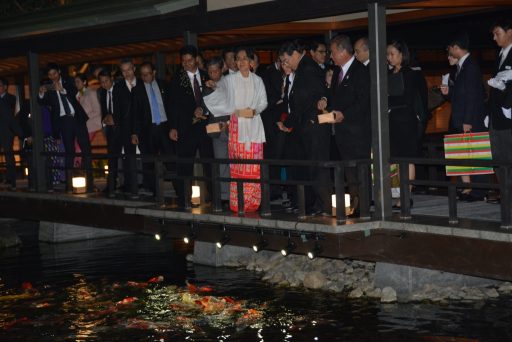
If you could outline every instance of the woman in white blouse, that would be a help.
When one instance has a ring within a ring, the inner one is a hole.
[[[267,99],[264,84],[261,78],[251,71],[254,67],[254,51],[250,48],[237,48],[235,57],[239,72],[225,76],[215,86],[215,91],[204,98],[205,104],[209,111],[215,116],[220,116],[230,114],[228,153],[230,159],[263,159],[263,144],[265,140],[265,134],[260,114],[267,106]],[[261,188],[259,183],[243,183],[244,199],[244,212],[253,212],[259,209],[261,198]],[[230,164],[230,173],[232,178],[260,179],[260,166],[255,164]],[[238,211],[237,191],[236,182],[231,182],[230,187],[230,207],[234,212]]]

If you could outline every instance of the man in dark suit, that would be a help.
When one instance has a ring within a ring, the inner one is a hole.
[[[5,156],[6,166],[7,172],[6,177],[6,181],[8,185],[8,188],[14,190],[16,187],[16,179],[15,160],[13,150],[13,141],[15,133],[14,131],[15,119],[14,115],[15,113],[16,97],[7,92],[8,82],[5,78],[0,78],[0,146],[2,149]]]
[[[290,112],[287,119],[278,126],[281,130],[286,131],[293,127],[299,140],[296,149],[303,152],[300,159],[312,161],[327,161],[329,157],[329,149],[330,125],[320,125],[317,118],[318,112],[317,103],[321,98],[326,96],[325,73],[314,60],[305,53],[305,46],[299,40],[284,43],[281,47],[279,52],[281,62],[289,66],[294,73],[294,77],[288,99]],[[313,215],[320,214],[329,216],[331,211],[330,186],[320,185],[312,187],[307,187],[306,196],[306,214]],[[329,171],[325,168],[310,166],[304,175],[306,180],[311,180],[320,183],[329,179]]]
[[[238,72],[238,68],[235,59],[235,52],[234,48],[228,48],[223,51],[224,69],[222,74],[226,75]]]
[[[58,140],[62,139],[66,156],[65,155],[66,177],[66,189],[68,192],[72,191],[72,183],[71,172],[73,165],[75,154],[75,140],[77,141],[83,155],[83,165],[87,170],[87,191],[92,192],[94,188],[90,158],[91,148],[86,123],[89,118],[76,98],[77,90],[72,80],[62,76],[59,66],[54,63],[47,64],[47,74],[52,83],[51,85],[44,85],[40,87],[39,92],[38,102],[49,107],[51,111],[52,133],[54,138]]]
[[[327,48],[325,44],[317,41],[315,41],[311,43],[310,48],[310,54],[313,60],[319,65],[321,69],[325,70],[326,66],[327,56]]]
[[[263,122],[265,132],[266,142],[264,146],[264,157],[267,159],[279,159],[282,157],[280,153],[277,153],[276,146],[280,133],[285,134],[281,132],[276,124],[279,121],[282,110],[277,107],[282,107],[283,99],[283,73],[281,69],[281,63],[278,57],[275,62],[269,65],[265,70],[262,77],[264,83],[267,96],[268,104],[267,108],[260,114]],[[278,179],[280,175],[281,166],[270,166],[270,175],[271,179]],[[271,185],[271,199],[281,198],[280,186],[276,185]]]
[[[198,150],[201,158],[213,158],[213,151],[211,139],[206,135],[206,125],[208,122],[206,114],[203,109],[202,90],[207,80],[207,75],[198,68],[198,51],[196,47],[188,45],[180,50],[181,61],[183,68],[177,72],[171,82],[170,118],[171,130],[171,139],[176,142],[177,154],[178,158],[194,158]],[[175,184],[179,207],[189,206],[191,198],[185,198],[184,180],[178,180]],[[193,163],[177,164],[177,176],[193,176]],[[206,177],[211,174],[209,165],[203,165]]]
[[[170,94],[168,86],[164,81],[155,79],[156,71],[154,65],[150,62],[143,62],[140,67],[140,73],[143,83],[143,87],[134,87],[134,104],[132,107],[133,123],[132,132],[132,140],[133,144],[138,145],[142,154],[153,155],[163,154],[170,155],[173,153],[170,137],[170,128],[168,119]],[[155,186],[154,163],[150,162],[143,165],[144,170],[149,172],[144,172],[144,186],[151,192],[155,193]]]
[[[489,128],[493,160],[500,162],[512,162],[512,122],[511,118],[512,96],[512,81],[507,81],[503,90],[491,87],[488,101],[489,123]],[[491,29],[493,34],[493,38],[501,49],[496,62],[496,66],[492,77],[495,78],[499,72],[512,70],[512,20],[509,18],[503,18],[492,25]],[[504,176],[499,169],[497,171],[498,180],[502,183],[505,182]],[[512,181],[511,175],[507,183],[510,185]]]
[[[132,144],[131,137],[133,123],[131,115],[132,97],[132,92],[135,87],[142,87],[141,81],[136,79],[134,75],[134,66],[130,60],[123,60],[120,65],[124,78],[114,84],[111,76],[109,72],[105,70],[101,71],[98,76],[102,88],[98,91],[100,103],[102,110],[102,119],[107,139],[107,147],[108,153],[113,155],[109,160],[109,170],[107,186],[107,192],[109,197],[115,197],[115,190],[117,181],[118,169],[118,156],[124,148],[125,159],[123,157],[124,181],[124,188],[131,198],[137,198],[137,184],[134,176],[135,164],[135,145]]]
[[[469,52],[469,38],[466,33],[461,33],[452,39],[448,46],[448,53],[458,60],[457,65],[457,70],[453,84],[441,87],[441,92],[451,101],[450,133],[465,133],[486,131],[484,124],[484,90],[480,68]],[[485,193],[479,189],[465,189],[459,196],[459,200],[470,201],[483,200]],[[487,181],[487,176],[475,176],[471,179],[476,182],[483,182]],[[471,181],[470,176],[462,176],[462,181],[468,183]]]
[[[369,61],[370,63],[369,54],[370,54],[369,47],[369,42],[367,37],[363,37],[359,39],[354,43],[354,55],[357,60],[363,64],[368,67]]]
[[[322,110],[328,105],[335,114],[335,137],[338,150],[342,160],[369,159],[371,150],[370,91],[370,79],[368,69],[355,58],[352,44],[349,37],[344,35],[338,35],[330,41],[331,57],[337,67],[334,71],[328,102],[324,100],[320,101],[319,106]],[[352,210],[348,217],[359,217],[359,198],[357,169],[353,167],[347,167],[345,172],[352,200]]]

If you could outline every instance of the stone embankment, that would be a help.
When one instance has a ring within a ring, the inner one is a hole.
[[[352,299],[359,298],[366,298],[387,303],[413,301],[445,302],[452,300],[484,300],[512,293],[512,283],[497,283],[490,280],[491,285],[483,286],[442,286],[427,283],[423,286],[409,293],[404,293],[400,288],[398,296],[395,288],[388,286],[381,288],[376,286],[375,275],[376,263],[353,260],[341,260],[318,258],[311,260],[304,256],[291,254],[287,258],[276,252],[262,251],[261,252],[234,256],[223,260],[222,266],[242,268],[262,274],[262,279],[278,286],[302,287],[341,293]],[[190,255],[188,260],[192,261],[194,256]]]

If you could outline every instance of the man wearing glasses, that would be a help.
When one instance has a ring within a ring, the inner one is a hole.
[[[325,43],[314,42],[313,43],[310,48],[310,53],[312,58],[321,68],[325,70],[325,64],[327,56],[327,49]]]

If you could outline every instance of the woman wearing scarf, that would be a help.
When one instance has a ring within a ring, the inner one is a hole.
[[[228,154],[230,159],[263,159],[263,144],[265,140],[265,134],[260,114],[267,106],[267,99],[264,84],[261,78],[251,71],[254,66],[254,51],[250,48],[237,48],[236,53],[236,60],[238,71],[223,78],[216,84],[210,81],[207,85],[215,87],[215,91],[204,98],[205,105],[214,116],[223,116],[230,113],[229,130]],[[261,200],[261,186],[257,183],[243,183],[244,199],[244,212],[255,212],[259,208]],[[260,166],[255,164],[230,164],[230,173],[232,178],[259,179],[260,175]],[[237,187],[236,182],[231,182],[230,187],[230,207],[233,212],[238,212]]]

